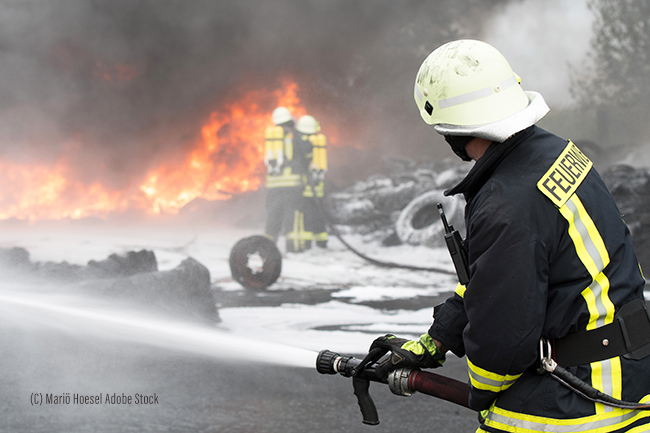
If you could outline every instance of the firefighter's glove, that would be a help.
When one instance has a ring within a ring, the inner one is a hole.
[[[374,349],[379,348],[390,352],[389,356],[382,360],[376,370],[377,375],[382,378],[386,377],[390,372],[398,368],[435,368],[441,366],[445,359],[445,354],[441,352],[429,334],[422,334],[419,340],[407,340],[390,334],[377,338],[370,347],[370,352]]]

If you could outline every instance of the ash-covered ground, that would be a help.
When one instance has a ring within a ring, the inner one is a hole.
[[[370,391],[378,407],[381,424],[377,427],[363,426],[350,380],[339,376],[323,376],[295,359],[294,348],[314,358],[322,348],[360,357],[376,336],[389,332],[414,338],[429,328],[433,306],[442,301],[456,284],[450,275],[376,267],[361,260],[333,238],[327,250],[316,249],[300,254],[284,254],[282,276],[271,288],[261,292],[248,292],[232,280],[227,258],[235,241],[259,231],[223,228],[216,225],[172,226],[163,224],[115,225],[100,221],[72,221],[31,225],[6,223],[0,237],[0,248],[25,247],[32,263],[62,262],[81,266],[117,254],[146,249],[154,252],[160,272],[174,269],[189,256],[208,267],[220,321],[209,326],[222,334],[204,342],[210,348],[186,348],[195,333],[190,326],[206,326],[185,321],[170,327],[180,333],[175,340],[146,327],[168,329],[162,325],[178,323],[137,308],[124,309],[120,300],[87,298],[79,288],[49,279],[9,277],[0,284],[0,338],[3,342],[0,398],[2,405],[0,431],[15,432],[65,431],[70,432],[111,432],[138,431],[201,432],[350,431],[428,430],[434,424],[438,431],[473,431],[476,417],[472,411],[422,394],[407,398],[393,396],[385,385],[373,384]],[[367,242],[358,234],[347,239],[368,255],[396,262],[452,269],[446,250],[412,246],[382,247],[378,241]],[[107,405],[52,404],[32,405],[32,395],[95,395],[158,396],[158,404]],[[464,361],[451,356],[441,373],[466,381]],[[20,299],[21,305],[6,303],[14,295]]]

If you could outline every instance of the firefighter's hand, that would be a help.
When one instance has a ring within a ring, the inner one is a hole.
[[[445,353],[438,348],[429,334],[422,334],[419,340],[407,340],[390,334],[377,338],[371,345],[370,350],[380,348],[391,352],[389,356],[379,364],[376,370],[378,376],[383,378],[387,376],[390,372],[398,368],[435,368],[441,366],[445,360]]]

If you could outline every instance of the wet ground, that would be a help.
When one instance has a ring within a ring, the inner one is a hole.
[[[1,361],[0,384],[0,432],[315,432],[346,432],[353,431],[384,432],[405,431],[468,432],[476,429],[476,414],[469,410],[429,396],[417,394],[409,398],[394,396],[384,384],[372,384],[370,391],[378,410],[381,424],[377,426],[364,425],[353,394],[351,380],[340,376],[319,375],[315,369],[275,366],[259,363],[239,363],[187,355],[182,353],[62,332],[54,322],[51,327],[21,325],[0,320]],[[326,302],[331,291],[322,289],[257,293],[230,291],[221,298],[222,308],[253,306]],[[464,361],[451,356],[439,373],[466,381]],[[134,397],[138,395],[157,398],[153,404],[105,404],[105,397],[114,395]],[[96,396],[102,394],[102,404],[74,404],[74,395]],[[442,298],[409,301],[420,308],[438,303]],[[43,405],[32,405],[33,394],[43,395]],[[60,397],[61,403],[47,403],[47,394]]]

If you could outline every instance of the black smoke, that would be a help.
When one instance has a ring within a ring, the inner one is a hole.
[[[340,147],[330,151],[332,169],[342,179],[360,176],[359,162],[378,164],[384,154],[397,154],[409,156],[435,155],[431,141],[438,140],[421,121],[412,99],[413,79],[422,60],[439,44],[461,37],[480,37],[485,17],[506,0],[217,0],[59,0],[55,1],[3,0],[0,9],[0,160],[49,162],[64,153],[72,155],[82,181],[101,180],[120,187],[167,156],[181,153],[195,140],[211,111],[218,111],[228,98],[237,98],[236,90],[278,87],[287,76],[299,83],[302,102],[321,123],[325,134],[329,125],[335,125],[340,133]]]

